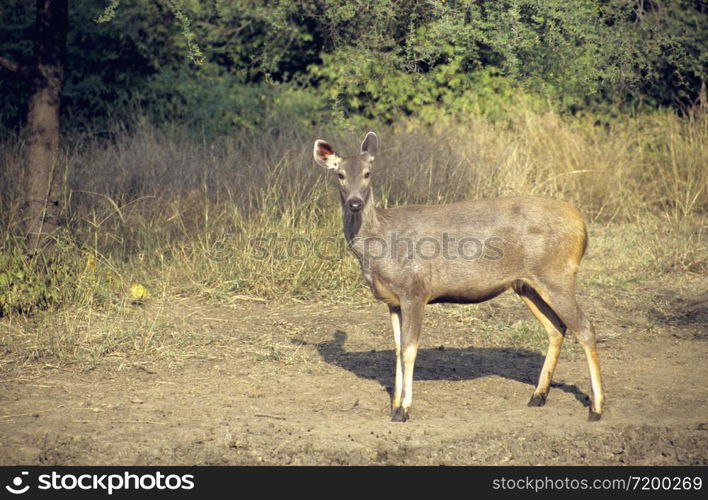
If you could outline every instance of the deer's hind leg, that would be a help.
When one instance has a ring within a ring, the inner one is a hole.
[[[592,404],[589,414],[589,420],[593,421],[601,419],[604,403],[604,395],[594,329],[591,323],[583,313],[576,301],[574,282],[570,281],[563,286],[542,282],[521,286],[522,298],[524,293],[546,318],[556,330],[562,334],[568,329],[575,335],[584,350],[588,364],[592,390]],[[549,332],[549,349],[539,382],[536,395],[546,382],[546,368],[555,368],[562,341],[558,342],[556,333],[551,333],[547,325]],[[547,322],[541,320],[545,327]],[[555,361],[550,357],[555,355]],[[553,370],[549,370],[552,377]],[[547,382],[550,386],[550,377]]]
[[[566,327],[550,307],[533,288],[524,284],[518,284],[514,289],[530,310],[548,332],[549,346],[536,388],[527,406],[541,406],[545,404],[560,353],[566,331]]]

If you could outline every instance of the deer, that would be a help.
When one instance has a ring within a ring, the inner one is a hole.
[[[336,173],[343,220],[343,232],[349,248],[358,259],[364,278],[375,297],[388,305],[394,340],[396,363],[394,385],[391,401],[391,421],[399,422],[409,421],[413,395],[413,377],[425,305],[437,303],[480,303],[491,299],[512,288],[547,331],[549,343],[537,385],[527,406],[544,406],[566,333],[570,330],[582,346],[588,363],[592,394],[588,421],[599,421],[603,413],[604,397],[594,326],[578,306],[575,295],[576,275],[588,244],[587,226],[581,213],[569,203],[555,199],[535,196],[502,197],[435,205],[407,205],[388,208],[376,208],[372,185],[375,158],[380,142],[375,132],[368,132],[356,155],[343,157],[326,141],[319,139],[314,142],[314,159],[317,164]]]

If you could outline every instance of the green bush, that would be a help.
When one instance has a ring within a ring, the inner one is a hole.
[[[104,127],[116,120],[131,121],[137,109],[165,123],[189,123],[192,128],[227,134],[238,128],[258,128],[279,115],[311,122],[334,116],[391,122],[402,116],[465,113],[495,114],[510,95],[523,94],[562,112],[594,111],[610,108],[636,111],[668,106],[684,111],[696,102],[708,68],[708,39],[705,28],[705,6],[692,1],[648,2],[565,0],[515,0],[475,2],[464,0],[398,2],[394,0],[364,3],[347,0],[329,0],[205,2],[200,0],[120,2],[110,21],[95,22],[109,3],[75,0],[70,11],[67,66],[63,98],[64,129]],[[32,61],[33,3],[18,0],[6,0],[0,8],[0,54],[24,65]],[[0,123],[13,129],[23,121],[30,87],[12,78],[0,78],[0,93],[4,98]],[[190,59],[197,41],[205,64],[199,68]]]

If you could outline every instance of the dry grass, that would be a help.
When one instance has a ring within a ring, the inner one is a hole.
[[[338,201],[326,175],[310,158],[313,139],[325,138],[346,154],[352,154],[366,132],[273,130],[260,135],[244,133],[212,142],[140,123],[133,131],[118,131],[109,138],[83,137],[70,140],[65,153],[67,230],[57,236],[59,253],[40,277],[30,275],[35,267],[20,260],[17,241],[10,236],[18,224],[22,144],[11,139],[0,144],[1,227],[6,236],[0,243],[5,260],[0,266],[0,305],[10,317],[1,321],[0,351],[10,360],[54,359],[61,363],[79,362],[91,365],[118,353],[176,353],[186,345],[211,342],[207,336],[135,313],[128,294],[132,283],[144,284],[153,298],[204,297],[226,301],[235,296],[330,301],[369,301],[355,260],[347,254],[341,234]],[[706,274],[706,215],[708,211],[708,121],[699,118],[683,119],[668,113],[614,120],[600,125],[595,117],[565,117],[521,109],[507,122],[490,122],[471,119],[461,122],[442,121],[432,128],[409,123],[376,130],[383,143],[376,177],[378,202],[383,206],[407,203],[437,203],[510,194],[540,194],[569,200],[580,208],[591,222],[591,267],[581,278],[586,286],[618,286],[649,281],[671,272],[677,276]],[[16,310],[29,310],[42,296],[49,308],[26,320],[16,316]],[[262,356],[276,356],[266,348]]]

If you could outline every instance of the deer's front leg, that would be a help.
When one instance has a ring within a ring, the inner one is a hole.
[[[424,302],[414,301],[408,301],[401,304],[400,315],[400,348],[397,348],[397,362],[396,385],[401,387],[400,393],[396,388],[394,396],[394,405],[392,421],[403,422],[409,420],[409,411],[412,404],[412,388],[414,367],[418,346],[422,321]],[[402,383],[399,384],[399,375],[401,371],[400,378]],[[395,406],[398,398],[399,406]]]
[[[403,383],[403,369],[401,347],[401,311],[399,307],[395,306],[389,306],[390,317],[393,334],[396,359],[396,366],[395,381],[392,402],[392,415],[401,406]]]

